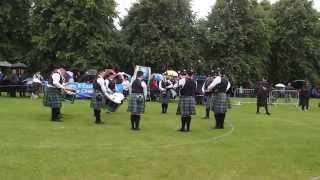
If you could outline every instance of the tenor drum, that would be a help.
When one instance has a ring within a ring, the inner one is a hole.
[[[119,93],[115,93],[107,95],[106,102],[106,108],[111,112],[115,112],[122,103],[122,102],[124,99],[125,98],[123,94]]]
[[[73,104],[76,96],[76,91],[72,89],[66,89],[63,94],[63,98],[65,102],[69,102]]]

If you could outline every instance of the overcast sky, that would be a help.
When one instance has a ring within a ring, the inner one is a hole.
[[[211,8],[215,2],[215,0],[192,0],[192,6],[193,10],[197,15],[198,18],[201,18],[206,17],[211,9]],[[117,11],[120,13],[120,17],[122,17],[126,15],[127,14],[127,10],[125,9],[129,9],[132,3],[136,1],[137,0],[116,0],[116,1],[118,4]],[[314,4],[316,9],[318,9],[319,12],[320,10],[320,0],[314,0]],[[272,3],[276,2],[278,0],[271,0]]]

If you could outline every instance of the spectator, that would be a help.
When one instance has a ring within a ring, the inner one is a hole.
[[[4,80],[5,76],[0,69],[0,81]]]
[[[23,69],[21,69],[19,76],[18,75],[19,80],[17,89],[19,92],[20,97],[25,97],[26,95],[26,87],[24,83],[24,81],[26,78],[26,76]]]
[[[10,97],[16,97],[16,93],[17,87],[19,80],[19,78],[17,74],[15,69],[13,69],[12,72],[7,78],[9,86],[9,91]]]
[[[128,76],[124,75],[123,78],[123,83],[122,81],[123,89],[123,93],[126,98],[129,94],[129,91],[130,83],[128,79]]]
[[[158,96],[159,90],[158,82],[154,76],[153,75],[150,85],[150,95],[151,101],[156,101],[156,100]]]
[[[38,98],[38,97],[40,93],[42,83],[41,83],[43,80],[43,78],[40,72],[36,72],[33,77],[32,84],[32,88],[33,90],[31,98],[34,99]]]
[[[66,70],[66,73],[68,77],[68,83],[74,83],[75,82],[74,77],[74,73],[73,72],[68,70],[67,72]]]

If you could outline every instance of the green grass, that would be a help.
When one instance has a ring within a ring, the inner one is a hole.
[[[42,106],[41,100],[33,101],[29,99],[15,99],[0,97],[0,180],[20,179],[27,180],[48,179],[77,180],[81,179],[104,180],[124,179],[135,180],[179,179],[188,180],[213,180],[309,180],[320,176],[320,108],[316,107],[317,101],[312,101],[312,110],[303,113],[294,106],[281,106],[271,107],[272,116],[259,115],[255,114],[255,105],[251,104],[233,107],[227,115],[226,130],[212,130],[214,123],[212,117],[210,121],[201,119],[204,113],[203,108],[199,106],[197,110],[198,115],[193,118],[191,133],[180,133],[176,131],[180,125],[180,119],[175,114],[176,104],[169,104],[169,114],[165,115],[160,113],[160,103],[148,103],[146,113],[142,118],[141,126],[142,130],[138,132],[129,130],[129,115],[126,111],[125,103],[116,113],[103,113],[102,119],[107,124],[95,126],[92,111],[89,107],[89,101],[76,101],[73,105],[65,103],[62,110],[65,115],[63,124],[50,122],[50,110]]]

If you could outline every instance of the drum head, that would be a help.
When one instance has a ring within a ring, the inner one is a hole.
[[[125,98],[123,94],[119,93],[114,93],[107,96],[107,98],[111,101],[118,104],[121,104],[124,98]]]

